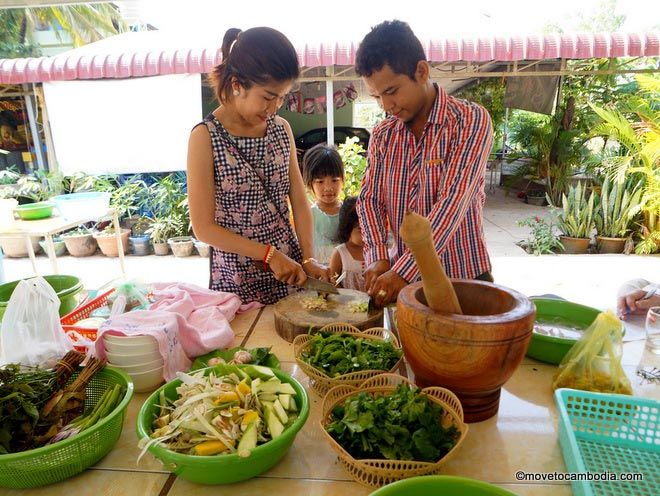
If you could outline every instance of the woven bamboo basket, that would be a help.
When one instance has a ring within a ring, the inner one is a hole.
[[[293,341],[295,358],[299,366],[309,378],[312,389],[321,396],[327,393],[331,388],[341,385],[358,386],[371,377],[388,372],[395,372],[401,365],[403,361],[403,355],[390,370],[363,370],[341,375],[336,377],[331,377],[303,360],[302,354],[310,348],[313,335],[306,334],[297,336]],[[389,329],[377,327],[362,331],[352,325],[344,323],[333,323],[323,327],[316,332],[347,334],[357,337],[382,341],[390,341],[395,348],[400,350],[401,346],[397,338]]]
[[[333,449],[337,452],[339,460],[343,466],[355,481],[368,486],[377,487],[399,480],[412,477],[435,474],[439,472],[443,464],[451,458],[461,445],[468,432],[468,425],[464,423],[463,411],[459,399],[450,391],[440,387],[429,387],[421,390],[430,400],[443,408],[441,420],[443,426],[448,427],[453,424],[460,432],[459,438],[453,448],[443,457],[435,462],[425,462],[378,459],[355,459],[326,432],[325,426],[330,423],[330,416],[333,409],[348,398],[364,392],[374,395],[381,395],[391,393],[396,389],[399,384],[406,384],[412,387],[417,387],[411,382],[398,374],[380,374],[364,382],[360,387],[356,387],[343,385],[332,388],[324,398],[322,408],[321,429]]]

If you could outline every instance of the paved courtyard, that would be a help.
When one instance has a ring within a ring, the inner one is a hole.
[[[555,255],[535,256],[526,254],[516,243],[527,236],[527,228],[518,227],[516,221],[532,215],[549,216],[549,208],[528,205],[515,198],[515,193],[507,197],[503,188],[493,188],[488,194],[484,216],[486,237],[493,265],[493,274],[497,283],[516,289],[527,295],[555,293],[573,301],[604,309],[613,306],[617,287],[625,280],[638,277],[660,281],[660,256],[612,255]],[[153,255],[144,257],[126,256],[126,266],[129,277],[144,281],[182,281],[204,286],[208,285],[208,260],[195,256],[180,259],[173,256],[158,257]],[[76,275],[82,279],[86,288],[97,288],[120,275],[119,261],[100,255],[85,258],[66,256],[58,258],[60,273]],[[34,275],[29,259],[4,259],[5,279],[9,281]],[[48,258],[42,254],[37,257],[37,267],[41,274],[49,274],[51,270]]]

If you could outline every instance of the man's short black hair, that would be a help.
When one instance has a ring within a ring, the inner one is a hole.
[[[370,77],[373,73],[382,69],[385,64],[389,65],[396,74],[404,74],[414,80],[418,62],[426,59],[422,44],[406,22],[395,20],[383,22],[373,28],[364,38],[360,44],[356,54],[355,70],[359,76]]]

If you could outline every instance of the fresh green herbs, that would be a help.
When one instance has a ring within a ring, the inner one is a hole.
[[[15,364],[9,364],[0,369],[0,453],[9,453],[29,449],[32,445],[32,434],[39,418],[39,411],[41,407],[48,399],[56,384],[56,374],[52,371],[37,368],[25,367]]]
[[[343,404],[336,407],[331,414],[331,422],[326,427],[327,432],[349,453],[356,459],[374,459],[411,460],[429,462],[436,462],[449,452],[459,439],[460,433],[456,426],[442,427],[441,420],[443,409],[421,393],[419,388],[412,389],[405,385],[401,385],[389,395],[375,396],[365,393],[361,393],[347,399]]]
[[[314,367],[331,377],[335,377],[345,374],[365,370],[380,370],[387,371],[391,370],[400,358],[402,353],[399,349],[395,348],[390,342],[372,339],[357,338],[349,334],[323,333],[317,333],[313,337],[307,350],[301,354],[302,359]]]

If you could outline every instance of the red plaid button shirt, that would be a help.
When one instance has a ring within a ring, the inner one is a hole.
[[[398,234],[405,212],[410,209],[428,218],[431,222],[436,249],[449,277],[471,279],[491,269],[483,232],[482,210],[485,200],[485,170],[492,143],[492,128],[489,114],[484,108],[476,104],[449,96],[436,85],[437,96],[419,142],[402,121],[394,117],[387,118],[373,130],[368,151],[368,163],[357,205],[357,209],[365,245],[365,261],[367,266],[377,260],[390,260],[394,271],[410,283],[419,278],[419,272],[412,256]],[[386,247],[388,222],[394,237],[394,245],[389,255]]]

